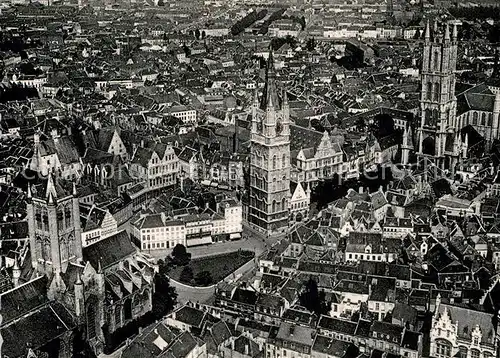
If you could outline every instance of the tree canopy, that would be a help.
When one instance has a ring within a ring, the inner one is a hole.
[[[305,283],[305,288],[299,298],[301,305],[305,307],[310,311],[314,313],[319,316],[323,314],[327,314],[329,310],[328,303],[326,302],[325,291],[319,291],[317,283],[312,277]]]
[[[205,270],[200,272],[196,275],[195,280],[196,284],[200,286],[208,286],[212,284],[213,283],[213,279],[211,273],[208,271]]]
[[[173,248],[172,253],[172,260],[174,264],[179,265],[187,265],[189,262],[191,258],[191,254],[187,252],[187,250],[185,246],[181,244],[178,244]]]

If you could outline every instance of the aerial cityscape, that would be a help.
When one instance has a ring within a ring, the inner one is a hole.
[[[0,358],[500,358],[500,0],[238,0],[1,0],[0,15]]]

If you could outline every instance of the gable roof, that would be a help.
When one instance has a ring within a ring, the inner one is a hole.
[[[117,263],[134,254],[136,251],[130,240],[128,233],[124,229],[118,233],[84,248],[83,251],[83,257],[85,261],[89,261],[92,266],[97,269],[99,265],[99,260],[102,270]]]

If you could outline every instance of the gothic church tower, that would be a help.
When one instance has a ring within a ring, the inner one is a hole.
[[[73,192],[64,190],[51,174],[49,175],[47,181],[41,185],[28,188],[28,195],[27,214],[32,266],[37,273],[44,274],[50,278],[54,277],[59,278],[60,274],[65,272],[69,262],[80,262],[82,258],[82,247],[79,205],[74,186]]]
[[[459,153],[456,153],[456,140],[459,130],[456,115],[455,74],[457,59],[457,27],[453,24],[453,31],[451,35],[449,23],[445,24],[444,33],[439,28],[436,21],[432,33],[428,22],[426,27],[422,65],[421,84],[421,118],[418,130],[418,159],[426,158],[442,169],[449,169],[453,170],[459,157]]]
[[[290,176],[290,149],[289,108],[286,91],[282,89],[279,96],[276,81],[276,77],[272,52],[270,52],[266,70],[266,81],[262,96],[260,100],[256,92],[252,109],[251,141],[250,180],[250,191],[248,219],[251,225],[266,233],[281,231],[288,226],[289,216]]]

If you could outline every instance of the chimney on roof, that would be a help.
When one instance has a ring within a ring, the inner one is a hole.
[[[247,355],[248,357],[249,353],[249,344],[245,344],[245,355]]]

